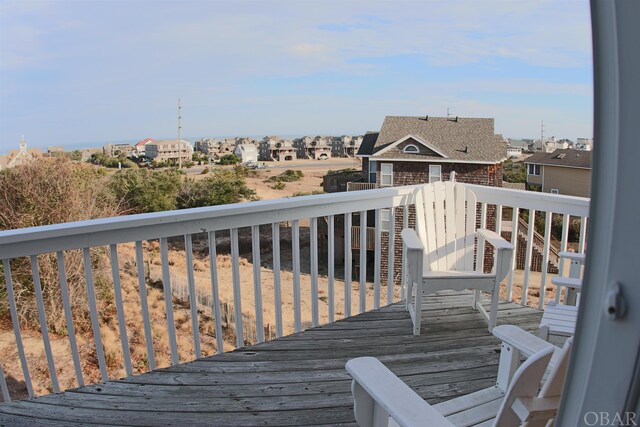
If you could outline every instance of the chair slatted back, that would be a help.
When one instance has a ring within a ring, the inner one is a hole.
[[[550,344],[548,347],[534,354],[523,363],[514,374],[511,384],[502,402],[499,410],[494,422],[493,427],[508,427],[520,425],[520,420],[512,408],[514,401],[518,398],[537,396],[540,383],[553,353],[553,348]]]
[[[426,248],[425,258],[425,264],[430,271],[445,271],[449,270],[466,271],[473,271],[476,224],[476,197],[474,193],[461,185],[457,185],[453,182],[446,181],[427,184],[421,188],[416,198],[416,230]]]

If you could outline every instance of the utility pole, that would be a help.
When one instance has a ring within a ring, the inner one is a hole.
[[[541,124],[541,143],[544,139],[544,122],[542,119]]]
[[[447,108],[447,118],[451,117],[450,116],[450,110],[448,106]]]
[[[181,131],[181,100],[179,97],[178,102],[178,145],[179,165],[179,169],[183,168],[182,167],[182,152]]]

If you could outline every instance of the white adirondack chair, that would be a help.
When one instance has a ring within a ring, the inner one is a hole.
[[[421,296],[431,294],[441,290],[454,290],[475,289],[472,306],[483,314],[487,321],[490,332],[496,324],[500,282],[508,273],[512,264],[513,246],[494,232],[486,229],[476,229],[476,216],[477,204],[475,194],[462,184],[451,182],[436,182],[422,186],[416,195],[416,230],[406,229],[401,233],[407,258],[407,307],[412,317],[414,335],[420,335],[421,317]],[[483,273],[483,259],[476,260],[474,269],[475,253],[484,253],[475,249],[483,248],[485,240],[495,248],[494,267],[492,273]],[[490,310],[488,314],[479,301],[480,291],[492,292]]]
[[[350,360],[345,366],[352,378],[352,391],[354,398],[354,414],[359,426],[364,427],[400,426],[407,427],[417,426],[444,427],[458,426],[509,427],[524,425],[531,427],[544,426],[555,417],[566,375],[572,344],[572,337],[560,349],[514,326],[497,326],[494,331],[502,328],[501,334],[507,336],[509,343],[503,342],[497,384],[489,388],[431,406],[374,357],[364,357]],[[553,358],[555,363],[548,378],[540,390],[540,383],[548,364]],[[514,371],[521,354],[528,354],[534,351],[527,360]]]
[[[551,282],[557,287],[555,301],[550,301],[544,311],[540,326],[540,337],[550,342],[554,342],[558,336],[558,341],[574,335],[577,321],[579,297],[582,288],[581,272],[585,259],[585,254],[569,252],[560,252],[559,255],[562,263],[566,259],[570,260],[569,276],[558,276],[551,279]],[[564,288],[565,290],[564,304],[560,304],[560,300]]]

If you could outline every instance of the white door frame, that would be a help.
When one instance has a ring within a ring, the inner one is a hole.
[[[635,411],[637,417],[640,383],[640,178],[637,172],[640,159],[640,124],[640,55],[637,47],[640,36],[640,1],[628,0],[591,0],[594,58],[594,153],[590,213],[590,224],[584,285],[571,364],[557,426],[613,425],[615,415],[623,416],[626,411]],[[612,283],[618,283],[627,306],[626,316],[614,321],[605,313]]]

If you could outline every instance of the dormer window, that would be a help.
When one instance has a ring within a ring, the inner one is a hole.
[[[412,144],[408,144],[403,150],[404,153],[416,154],[419,153],[419,150],[417,146]]]

